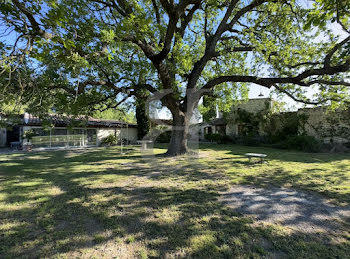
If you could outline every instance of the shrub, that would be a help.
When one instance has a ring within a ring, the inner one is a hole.
[[[111,134],[110,135],[104,138],[101,143],[105,145],[115,145],[117,142],[117,137],[115,135]]]
[[[23,138],[28,140],[29,141],[35,136],[35,132],[32,130],[27,130],[29,131],[25,131],[24,135],[23,133]]]
[[[169,143],[171,138],[171,131],[164,131],[166,132],[162,132],[156,139],[156,142],[161,143]]]
[[[233,137],[226,135],[222,135],[221,138],[218,143],[223,144],[227,144],[232,143],[232,144],[236,143],[236,139]]]
[[[281,143],[281,145],[283,148],[300,150],[308,152],[319,152],[321,149],[321,142],[314,137],[305,135],[302,135],[298,136],[291,136]]]
[[[212,142],[217,142],[219,144],[223,144],[236,143],[236,139],[235,138],[228,135],[223,135],[215,133],[216,134],[206,134],[205,137],[206,140]]]
[[[348,143],[344,143],[344,146],[349,149],[350,149],[350,142],[346,142]]]
[[[205,139],[211,142],[215,142],[220,143],[223,137],[222,135],[215,133],[211,133],[213,134],[207,134],[205,135]]]
[[[241,137],[240,141],[243,145],[252,146],[259,146],[261,143],[261,141],[259,137],[253,136],[245,136]]]

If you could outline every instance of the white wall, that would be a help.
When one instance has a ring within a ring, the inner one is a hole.
[[[97,145],[100,146],[103,139],[109,136],[109,135],[113,135],[115,134],[115,130],[110,128],[100,128],[98,129],[97,130]],[[118,138],[118,133],[117,136]]]
[[[101,128],[97,129],[97,145],[100,145],[103,139],[110,135],[116,135],[119,142],[120,137],[120,133],[122,139],[127,139],[131,142],[133,143],[137,141],[137,129],[135,128],[124,128],[120,129],[120,128],[115,129],[107,128]]]
[[[138,140],[137,137],[137,128],[131,128],[125,129],[127,128],[122,128],[121,131],[122,137],[123,139],[127,139],[132,142],[136,142]]]

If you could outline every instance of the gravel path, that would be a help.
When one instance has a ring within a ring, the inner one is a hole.
[[[238,185],[225,192],[221,193],[221,201],[228,206],[243,214],[254,216],[257,220],[272,223],[277,223],[294,229],[301,232],[307,233],[326,232],[335,234],[350,230],[350,206],[344,207],[339,207],[330,203],[325,199],[317,195],[310,194],[291,189],[272,187],[268,189],[259,188],[251,186]]]

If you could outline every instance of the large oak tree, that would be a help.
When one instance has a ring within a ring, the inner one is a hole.
[[[161,103],[170,110],[173,118],[173,127],[171,140],[168,150],[168,155],[179,155],[187,152],[187,139],[190,118],[201,97],[208,95],[228,104],[234,100],[246,96],[248,85],[253,83],[268,88],[272,88],[298,101],[310,104],[326,103],[330,101],[345,104],[349,102],[349,77],[350,61],[349,5],[347,1],[327,0],[301,1],[291,0],[96,0],[84,1],[62,0],[11,0],[1,2],[1,26],[13,37],[2,40],[1,83],[5,91],[2,95],[3,100],[20,96],[30,109],[38,110],[53,106],[61,112],[76,114],[90,113],[93,109],[116,107],[129,98],[143,91],[159,96]],[[338,23],[346,37],[340,39],[328,29]],[[317,87],[317,92],[312,99],[305,96],[305,91],[310,87]],[[323,41],[315,40],[321,34],[325,35]],[[9,94],[9,89],[16,95]]]

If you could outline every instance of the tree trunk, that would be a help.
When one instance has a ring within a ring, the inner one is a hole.
[[[186,115],[180,114],[182,115],[176,114],[175,117],[173,113],[173,123],[171,137],[170,143],[166,155],[171,156],[176,156],[185,154],[188,152],[188,148],[187,144],[189,129],[189,120]]]
[[[136,97],[136,117],[137,123],[138,139],[141,140],[149,133],[150,127],[150,121],[148,113],[148,107],[146,107],[146,101],[149,94],[148,93],[144,91],[144,92],[139,91]]]
[[[146,106],[144,102],[138,102],[136,105],[136,117],[137,121],[138,139],[140,140],[149,133],[150,125],[150,121],[147,113]]]

